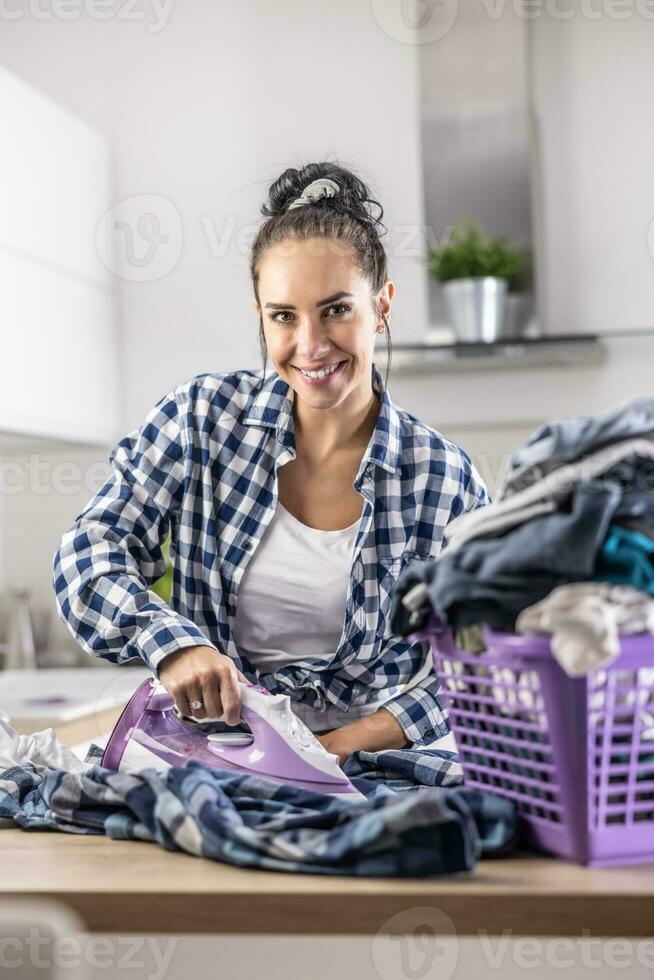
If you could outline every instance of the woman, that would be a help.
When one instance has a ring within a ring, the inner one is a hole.
[[[285,171],[271,187],[251,256],[251,271],[265,370],[198,375],[161,398],[141,427],[123,438],[109,456],[114,473],[64,536],[54,561],[54,583],[60,615],[86,651],[116,664],[140,656],[172,695],[181,713],[201,718],[223,715],[228,725],[239,722],[239,680],[291,695],[294,709],[341,760],[357,749],[375,750],[427,743],[449,731],[426,646],[388,636],[387,622],[392,588],[406,562],[437,556],[446,523],[461,512],[486,503],[488,496],[466,453],[393,403],[373,362],[375,335],[388,332],[394,289],[380,235],[382,210],[358,177],[339,165],[319,163]],[[170,530],[175,579],[170,607],[148,589],[165,571],[161,545]],[[275,371],[266,375],[267,356]]]

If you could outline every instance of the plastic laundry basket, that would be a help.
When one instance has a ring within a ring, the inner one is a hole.
[[[435,667],[447,703],[467,785],[488,790],[515,802],[527,839],[536,847],[585,865],[622,864],[654,860],[654,636],[622,637],[620,656],[607,667],[582,678],[570,679],[552,656],[548,637],[527,637],[485,630],[487,652],[475,655],[455,649],[451,634],[434,622],[423,636],[431,641]]]

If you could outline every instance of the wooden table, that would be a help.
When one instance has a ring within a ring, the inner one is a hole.
[[[168,852],[156,845],[50,832],[26,832],[11,827],[0,830],[0,897],[57,898],[75,910],[92,932],[283,934],[371,935],[387,929],[390,918],[405,910],[426,907],[440,910],[452,919],[458,935],[499,934],[509,927],[515,936],[577,936],[589,933],[595,936],[646,937],[654,933],[654,865],[615,869],[586,869],[552,859],[523,854],[481,862],[475,872],[434,879],[383,879],[317,876],[245,870],[183,854]]]

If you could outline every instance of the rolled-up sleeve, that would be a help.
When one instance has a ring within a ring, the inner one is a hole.
[[[215,646],[195,624],[180,614],[148,588],[164,574],[166,563],[161,547],[181,506],[184,488],[186,454],[182,421],[188,397],[188,386],[181,386],[159,400],[140,427],[124,437],[110,453],[111,475],[64,535],[53,559],[53,581],[58,614],[83,649],[92,656],[117,664],[140,657],[155,674],[160,661],[169,653],[193,645]]]
[[[440,695],[440,684],[431,667],[431,653],[425,644],[412,644],[402,641],[395,641],[395,647],[422,647],[430,664],[430,672],[427,676],[396,697],[384,703],[383,707],[393,715],[400,725],[408,742],[414,744],[426,744],[448,734],[450,730],[447,709]],[[401,656],[401,651],[397,649],[397,654]]]
[[[461,461],[461,466],[459,476],[459,492],[452,502],[450,521],[462,513],[491,504],[491,497],[488,490],[477,469],[468,455],[463,450],[459,450]]]

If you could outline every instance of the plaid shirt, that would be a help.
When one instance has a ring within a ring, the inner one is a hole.
[[[382,399],[379,416],[353,485],[364,501],[355,545],[340,644],[330,661],[307,658],[262,675],[236,647],[232,634],[240,580],[273,515],[277,500],[277,469],[295,457],[292,390],[275,372],[264,379],[260,370],[198,375],[161,398],[140,427],[125,436],[109,454],[113,473],[67,531],[54,557],[53,580],[59,615],[86,652],[116,664],[141,657],[155,674],[165,655],[191,645],[209,645],[230,657],[247,678],[318,710],[332,703],[340,708],[379,700],[381,690],[390,699],[383,704],[397,719],[410,743],[429,742],[450,730],[437,679],[427,666],[428,646],[389,635],[388,622],[393,586],[406,563],[433,559],[440,551],[444,526],[458,514],[490,501],[486,490],[466,453],[434,430],[393,404],[375,367],[373,379]],[[170,531],[174,575],[170,606],[148,589],[166,570],[161,546]],[[425,668],[429,675],[407,687]]]

